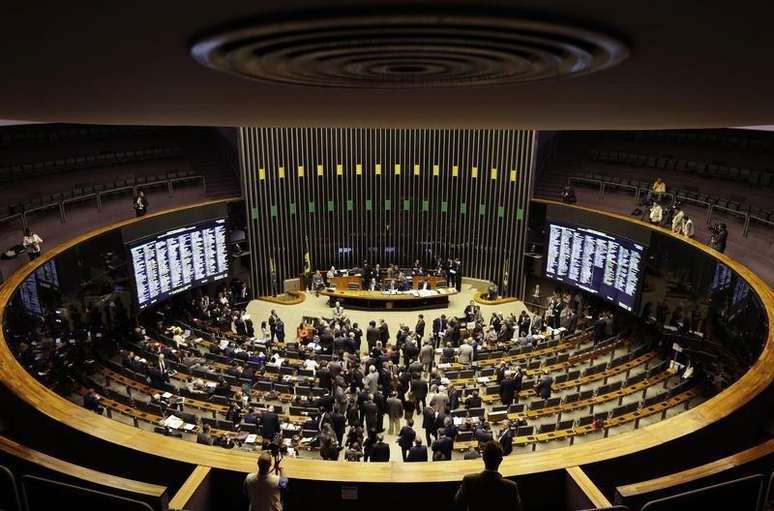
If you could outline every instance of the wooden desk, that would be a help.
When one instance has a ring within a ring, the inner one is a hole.
[[[335,286],[336,289],[340,291],[349,289],[349,284],[357,285],[357,289],[362,289],[362,275],[350,275],[348,276],[340,276],[329,279],[329,285]]]
[[[390,309],[409,309],[413,310],[439,308],[447,307],[449,303],[449,297],[459,293],[458,291],[449,289],[447,293],[439,294],[434,293],[427,296],[416,296],[412,294],[386,294],[380,291],[354,291],[338,290],[325,290],[320,293],[338,301],[346,308],[369,310]]]

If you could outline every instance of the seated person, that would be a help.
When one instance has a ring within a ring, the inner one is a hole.
[[[577,200],[574,188],[568,184],[563,190],[561,196],[562,202],[568,204],[576,204]]]
[[[649,217],[649,221],[654,224],[660,224],[663,219],[663,209],[658,202],[654,202],[650,210]]]
[[[661,200],[661,198],[666,191],[666,184],[659,176],[653,184],[651,188],[651,191],[655,198],[657,202]]]
[[[499,290],[498,286],[493,282],[491,282],[488,288],[487,299],[490,300],[496,300],[498,296]]]
[[[311,287],[316,293],[320,290],[325,288],[325,282],[322,275],[319,270],[313,274],[312,279],[312,283]]]
[[[86,409],[96,413],[102,416],[104,408],[100,403],[101,397],[96,393],[94,389],[88,389],[87,393],[83,396],[83,404]]]

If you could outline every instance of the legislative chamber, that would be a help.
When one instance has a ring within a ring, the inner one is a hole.
[[[6,79],[0,89],[0,404],[0,510],[35,511],[53,508],[211,511],[225,509],[467,509],[665,511],[691,509],[763,511],[774,506],[774,255],[773,169],[774,131],[767,97],[770,69],[749,63],[763,59],[770,11],[763,5],[731,13],[706,6],[590,6],[561,1],[527,10],[515,3],[316,5],[302,1],[284,5],[155,6],[153,15],[131,6],[22,8],[6,13]],[[160,36],[137,39],[137,26]]]

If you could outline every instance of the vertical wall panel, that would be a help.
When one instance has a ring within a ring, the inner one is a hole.
[[[426,267],[435,268],[438,258],[461,257],[465,276],[491,280],[503,287],[504,271],[510,275],[503,293],[520,297],[524,294],[523,272],[528,206],[532,186],[535,133],[530,130],[432,130],[281,128],[244,127],[239,129],[239,151],[242,183],[245,194],[254,288],[258,294],[272,294],[271,260],[276,270],[276,290],[280,292],[284,279],[297,277],[302,271],[308,237],[313,269],[359,267],[366,258],[372,264],[409,266],[418,258]],[[511,181],[511,170],[517,171],[517,181]],[[497,169],[496,179],[492,179],[492,168]],[[415,176],[414,165],[419,165],[419,174]],[[322,175],[318,175],[318,165],[322,166]],[[401,165],[396,175],[395,164]]]

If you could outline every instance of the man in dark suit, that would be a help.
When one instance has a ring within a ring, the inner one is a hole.
[[[426,398],[428,393],[428,382],[421,374],[411,381],[411,389],[419,406],[420,402],[423,410],[427,406],[426,402]]]
[[[573,334],[577,330],[578,320],[578,315],[574,310],[570,312],[570,314],[568,322],[567,331],[568,334]]]
[[[390,450],[389,446],[385,443],[382,436],[378,436],[376,442],[373,446],[371,450],[370,459],[371,462],[389,462],[390,458]]]
[[[552,389],[552,385],[554,380],[547,370],[543,370],[543,374],[535,388],[536,393],[543,399],[549,399],[551,395]]]
[[[413,420],[409,419],[405,425],[401,429],[398,434],[398,444],[401,448],[403,462],[407,460],[407,456],[413,445],[416,438],[416,433],[413,428]]]
[[[435,415],[436,415],[434,408],[432,407],[425,406],[422,411],[423,421],[422,426],[426,433],[427,444],[432,445],[432,437],[436,437],[437,428],[436,419]]]
[[[498,471],[503,455],[501,447],[495,442],[487,442],[482,449],[482,456],[485,466],[485,470],[478,474],[471,474],[465,476],[454,498],[455,504],[458,508],[472,511],[496,509],[500,511],[522,511],[522,505],[517,484],[512,481],[503,478]]]
[[[376,343],[379,339],[379,331],[376,327],[376,321],[370,321],[366,331],[366,338],[368,349],[368,353],[371,353],[376,345]]]
[[[514,398],[516,390],[516,383],[511,373],[512,372],[505,372],[505,377],[500,383],[500,387],[499,392],[502,404],[505,405],[509,405],[513,403]]]
[[[440,452],[443,456],[443,460],[450,461],[452,456],[453,440],[444,434],[443,434],[432,444],[432,452]]]
[[[379,334],[378,339],[382,342],[382,346],[387,347],[389,340],[389,328],[386,322],[382,319],[380,319],[378,329]]]
[[[421,439],[417,438],[415,441],[415,445],[409,450],[406,461],[411,462],[428,461],[428,454],[427,447],[423,445]]]
[[[273,406],[269,406],[266,412],[264,412],[261,418],[262,430],[262,437],[271,442],[280,431],[280,425],[279,416],[274,411]]]
[[[425,322],[423,314],[419,314],[417,323],[415,327],[415,332],[418,338],[421,339],[424,337],[425,329]]]
[[[520,317],[519,315],[518,323],[519,337],[525,337],[529,332],[531,321],[531,319],[529,315],[526,311],[522,311]]]
[[[337,410],[334,410],[330,415],[331,424],[334,431],[336,435],[339,445],[343,445],[343,438],[346,428],[346,418],[344,414]]]
[[[434,344],[435,347],[438,347],[441,333],[446,331],[448,324],[445,313],[439,318],[435,318],[432,325]]]
[[[511,428],[511,423],[508,421],[501,431],[498,440],[504,455],[510,455],[513,450],[512,444],[513,440]]]

